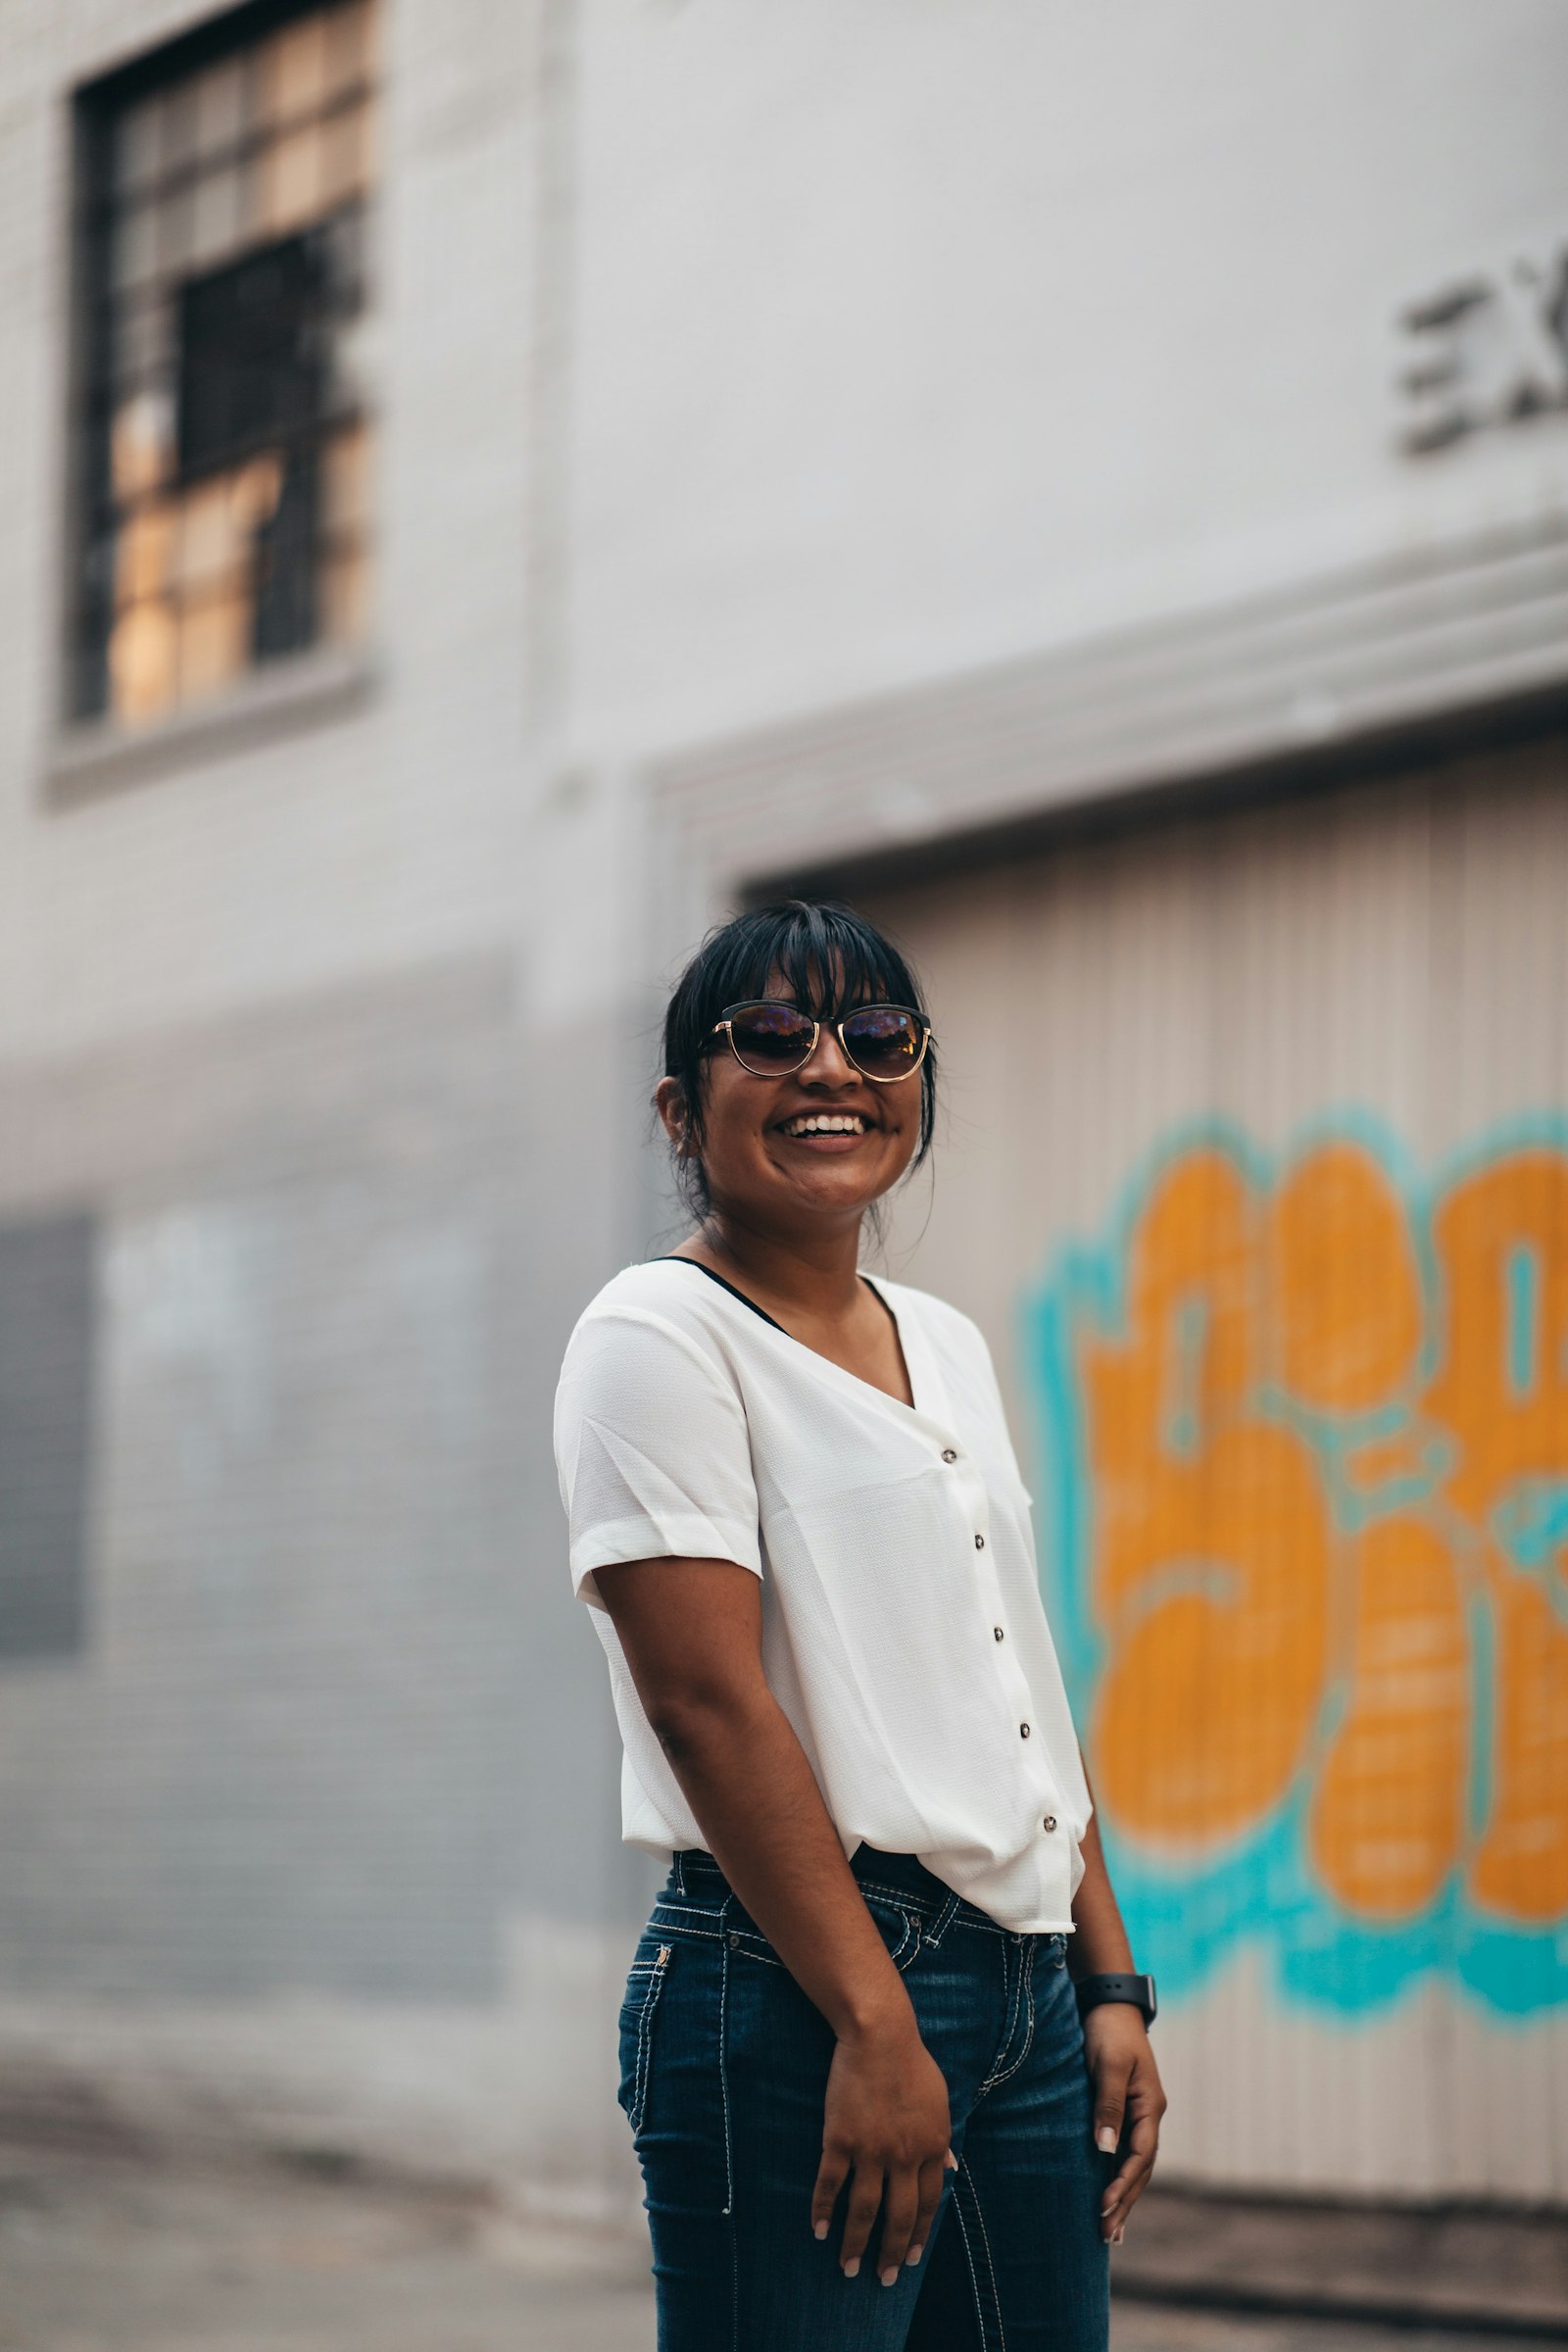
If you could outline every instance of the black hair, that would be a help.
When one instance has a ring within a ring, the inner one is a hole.
[[[860,1003],[891,1003],[927,1012],[917,978],[904,956],[880,930],[853,908],[836,902],[792,900],[746,911],[710,933],[683,971],[669,1001],[663,1027],[664,1073],[680,1083],[696,1151],[675,1160],[676,1175],[689,1208],[702,1215],[710,1204],[701,1159],[704,1065],[716,1024],[730,1005],[763,997],[775,975],[811,1019],[835,1019]],[[929,1044],[919,1074],[921,1103],[917,1146],[910,1166],[918,1166],[930,1152],[936,1112],[935,1048]]]

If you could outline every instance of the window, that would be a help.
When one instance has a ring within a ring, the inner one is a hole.
[[[78,557],[72,621],[69,713],[137,726],[221,694],[248,669],[318,644],[353,643],[367,624],[369,422],[364,368],[367,316],[366,228],[375,131],[373,0],[342,0],[305,10],[257,2],[87,92],[80,99],[82,338],[76,494]]]
[[[0,1225],[0,1662],[67,1655],[83,1646],[94,1308],[94,1228],[86,1215],[69,1215]]]

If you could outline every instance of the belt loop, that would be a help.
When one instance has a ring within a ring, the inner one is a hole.
[[[682,1899],[686,1898],[688,1891],[686,1884],[684,1868],[684,1853],[678,1849],[672,1854],[672,1864],[676,1892]]]
[[[947,1901],[943,1904],[933,1924],[924,1932],[924,1940],[935,1948],[939,1946],[943,1936],[958,1909],[960,1897],[950,1889]]]

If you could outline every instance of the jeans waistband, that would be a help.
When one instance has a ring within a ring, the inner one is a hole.
[[[955,1899],[949,1886],[912,1854],[881,1851],[862,1842],[850,1859],[850,1869],[858,1881],[897,1892],[924,1911],[938,1912]],[[730,1891],[728,1883],[713,1856],[702,1848],[678,1850],[672,1859],[681,1878],[693,1886]]]

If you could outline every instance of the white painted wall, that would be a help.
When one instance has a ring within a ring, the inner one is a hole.
[[[996,658],[1568,500],[1568,417],[1417,463],[1395,449],[1398,309],[1471,268],[1568,241],[1568,154],[1559,135],[1568,20],[1549,0],[1324,0],[1312,7],[1122,0],[1109,7],[854,0],[638,6],[604,0],[585,8],[581,298],[573,467],[577,724],[587,745],[681,741]]]

